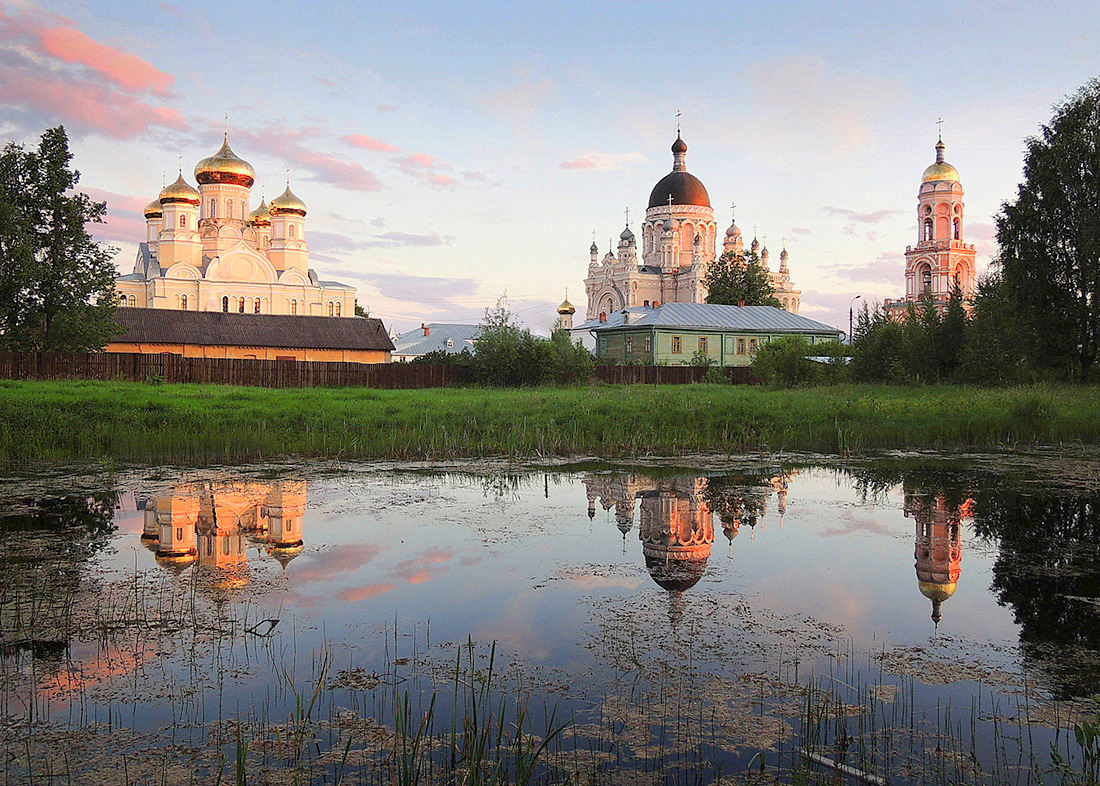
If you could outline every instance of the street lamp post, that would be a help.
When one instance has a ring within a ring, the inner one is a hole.
[[[854,301],[861,298],[863,295],[857,295],[850,300],[849,317],[849,330],[848,332],[849,346],[851,346],[853,342],[853,335],[852,331],[853,327],[853,313]]]

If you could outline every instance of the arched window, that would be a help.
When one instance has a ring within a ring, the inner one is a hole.
[[[208,218],[215,218],[217,214],[216,205],[216,200],[212,198],[209,202],[208,212],[209,212]]]
[[[933,238],[933,223],[931,218],[927,218],[924,222],[924,232],[923,241],[931,241]]]
[[[957,218],[955,218],[953,224],[953,237],[955,241],[961,240],[961,229],[960,220]]]
[[[924,267],[921,273],[921,292],[930,291],[932,288],[932,276],[929,267]]]
[[[179,228],[186,228],[187,224],[186,215],[179,215]]]
[[[296,300],[292,300],[290,304],[291,310],[291,315],[297,315],[298,311],[298,304]]]
[[[334,303],[330,301],[328,304],[328,316],[334,316]]]
[[[226,199],[226,214],[227,218],[233,218],[234,215],[233,210],[233,199]]]
[[[289,237],[294,239],[296,236],[296,227],[291,223],[288,227]]]
[[[448,338],[446,342],[446,346],[449,348],[453,348],[454,344],[453,338]]]
[[[222,312],[229,312],[229,300],[228,296],[223,296],[222,301]]]
[[[188,298],[186,294],[180,296],[180,306],[181,310],[187,310],[188,306]]]
[[[245,299],[242,297],[238,299],[238,313],[245,313]]]
[[[340,316],[342,315],[341,311],[341,304],[340,302],[336,302],[335,307],[335,316],[339,317]]]
[[[261,302],[260,298],[256,298],[253,305],[253,309],[255,314],[261,313]]]
[[[650,301],[648,300],[644,300],[644,306],[647,307],[650,305]]]

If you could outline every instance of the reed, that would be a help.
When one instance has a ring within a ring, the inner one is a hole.
[[[366,389],[282,389],[76,381],[6,381],[0,385],[0,462],[101,460],[189,463],[253,461],[292,455],[331,458],[437,459],[569,455],[612,457],[795,450],[851,454],[877,449],[999,449],[1039,445],[1094,444],[1100,441],[1100,398],[1092,387],[1047,385],[1015,388],[843,386],[785,391],[722,385],[650,386],[597,385],[573,388],[384,390]]]

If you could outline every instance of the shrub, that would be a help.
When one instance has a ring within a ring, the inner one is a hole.
[[[812,346],[801,336],[787,336],[762,344],[753,358],[752,367],[753,373],[768,386],[786,388],[811,385],[819,382],[821,378],[820,364],[806,358],[814,352]]]

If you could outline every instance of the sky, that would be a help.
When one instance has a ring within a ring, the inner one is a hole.
[[[800,314],[846,330],[849,304],[856,294],[870,302],[903,294],[905,246],[917,242],[915,208],[921,172],[933,159],[939,117],[948,161],[958,168],[966,195],[966,240],[977,245],[979,273],[996,252],[993,217],[1020,182],[1025,140],[1049,120],[1054,106],[1100,72],[1100,2],[786,2],[782,3],[514,2],[168,2],[153,0],[0,0],[0,139],[32,144],[47,126],[65,125],[83,190],[108,203],[108,222],[94,234],[119,249],[116,264],[128,273],[145,228],[140,210],[182,166],[192,183],[194,163],[217,150],[226,126],[233,150],[253,165],[269,199],[290,183],[307,207],[311,264],[323,277],[356,285],[360,304],[399,332],[426,322],[474,322],[504,293],[518,317],[537,332],[547,333],[566,290],[583,317],[589,244],[619,237],[628,207],[633,221],[643,215],[652,185],[671,169],[677,112],[681,112],[688,168],[708,189],[721,231],[728,225],[733,202],[742,232],[765,237],[775,265],[785,237],[793,283],[803,292]]]

